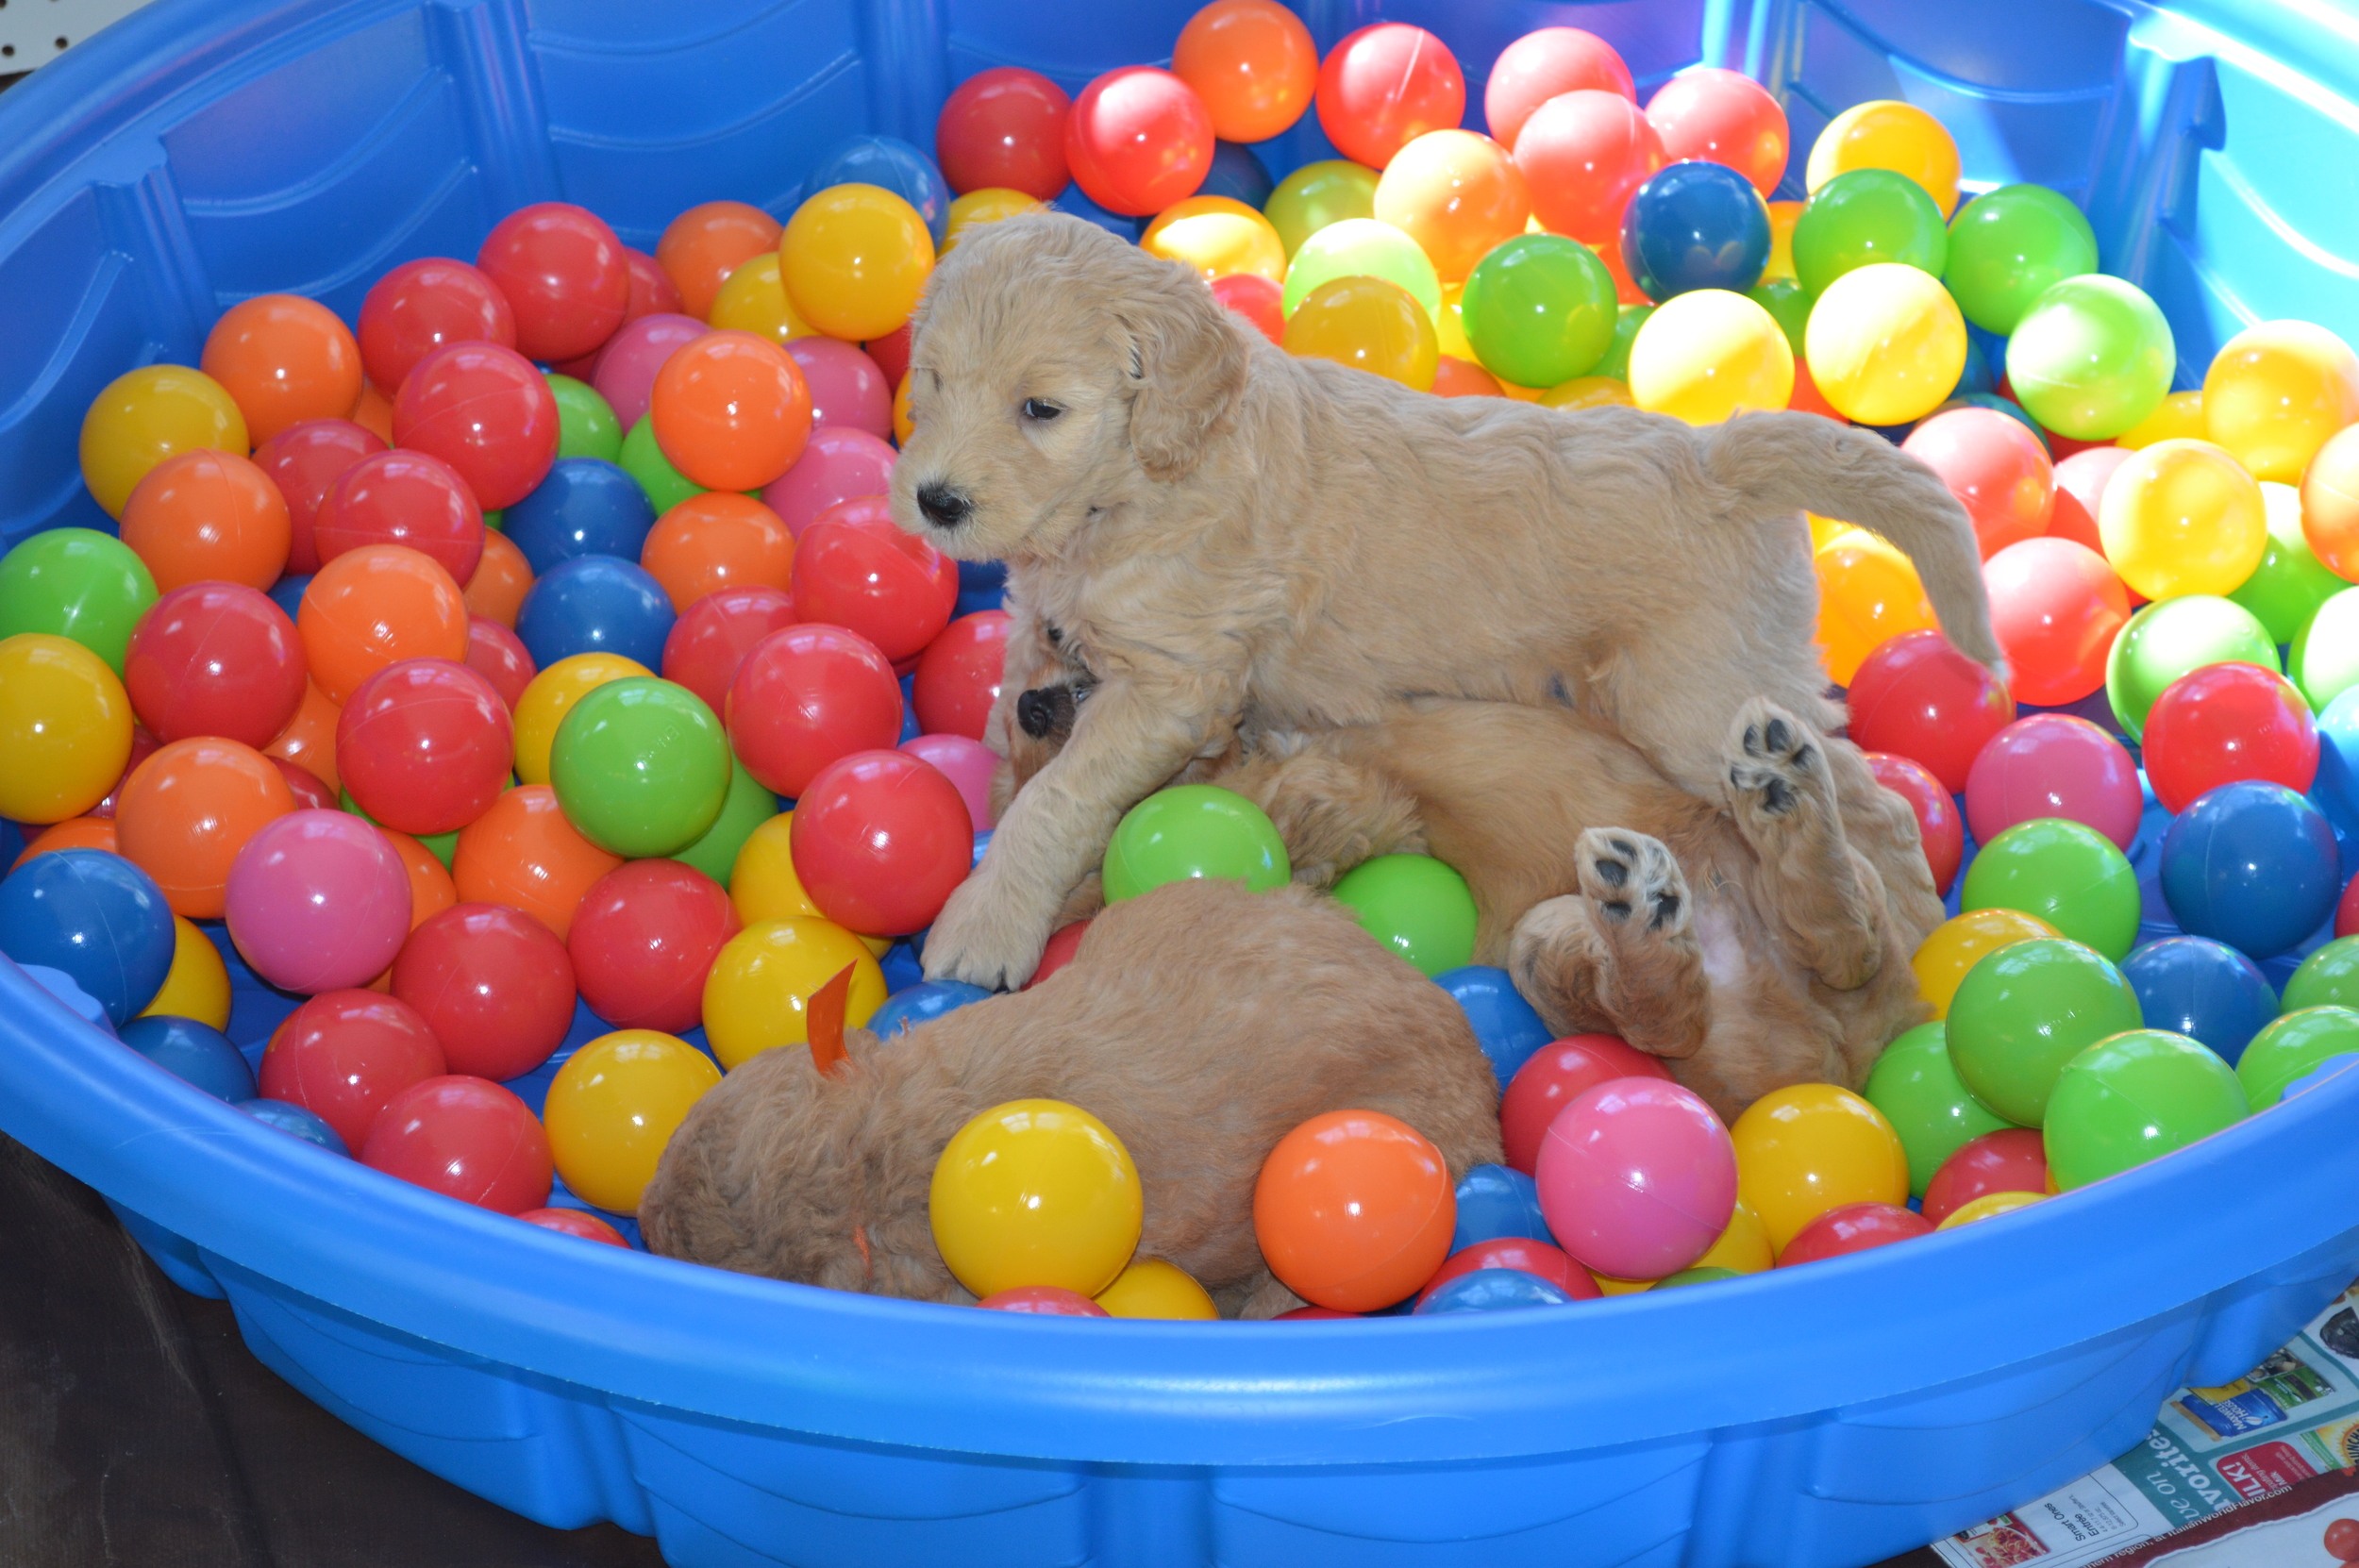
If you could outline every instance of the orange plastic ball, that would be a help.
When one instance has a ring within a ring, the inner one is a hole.
[[[388,446],[393,444],[393,407],[391,399],[371,383],[365,383],[360,399],[351,417],[352,422],[370,431]]]
[[[1476,362],[1445,353],[1439,357],[1431,392],[1440,396],[1487,395],[1505,396],[1498,380]]]
[[[649,406],[655,439],[664,457],[689,480],[709,490],[742,492],[760,488],[781,476],[801,454],[811,429],[812,401],[798,365],[780,346],[752,333],[725,330],[710,333],[672,353],[656,377]]]
[[[1274,138],[1292,126],[1312,105],[1320,62],[1313,37],[1301,19],[1273,0],[1214,0],[1195,14],[1181,31],[1173,52],[1171,70],[1197,92],[1210,111],[1215,137],[1232,142],[1253,142]]]
[[[1504,146],[1479,132],[1442,128],[1418,137],[1400,148],[1380,176],[1375,189],[1373,217],[1404,231],[1424,249],[1443,282],[1460,281],[1496,245],[1526,231],[1533,210],[1531,188]]]
[[[495,527],[485,529],[482,555],[461,595],[467,611],[512,629],[525,597],[536,579],[524,552]]]
[[[1309,1302],[1345,1311],[1368,1311],[1401,1301],[1424,1284],[1447,1258],[1455,1224],[1455,1198],[1447,1164],[1438,1148],[1408,1124],[1380,1112],[1346,1109],[1314,1117],[1286,1135],[1267,1158],[1256,1181],[1254,1228],[1264,1258],[1280,1279]]]
[[[2310,459],[2300,484],[2301,525],[2305,541],[2322,564],[2343,578],[2359,582],[2359,425],[2331,436]]]
[[[706,595],[722,588],[752,585],[788,589],[795,548],[793,536],[777,513],[758,500],[732,492],[713,491],[685,499],[666,511],[647,536],[640,563],[663,587],[676,611],[682,611]]]
[[[147,758],[122,787],[115,820],[120,853],[150,874],[175,911],[194,920],[222,917],[229,871],[240,849],[264,826],[296,808],[291,789],[275,761],[242,742],[215,737],[199,737],[168,743]]]
[[[347,551],[324,565],[304,592],[297,620],[310,675],[328,700],[341,707],[366,678],[393,662],[418,657],[463,661],[468,642],[467,611],[461,591],[442,565],[406,546],[384,544]]]
[[[84,816],[72,818],[48,826],[27,843],[10,866],[10,871],[38,855],[67,849],[87,848],[120,854],[115,820],[105,817]]]
[[[458,893],[464,902],[507,904],[540,920],[562,942],[568,937],[575,912],[592,885],[623,863],[622,859],[595,847],[565,818],[551,786],[527,784],[505,792],[482,816],[460,830],[451,870]]]
[[[132,491],[121,516],[121,538],[150,570],[160,594],[197,581],[226,581],[267,591],[283,573],[290,552],[291,525],[288,505],[271,478],[245,456],[198,448],[169,458],[153,467]]]
[[[709,319],[712,304],[728,275],[745,261],[778,247],[783,225],[760,209],[741,202],[724,200],[701,204],[679,214],[666,227],[655,249],[655,259],[681,295],[681,311],[701,321]]]
[[[334,313],[313,300],[292,294],[266,294],[242,301],[221,315],[206,342],[199,367],[227,391],[244,417],[250,441],[258,446],[296,423],[316,418],[348,419],[360,401],[364,373],[356,337]]]
[[[397,853],[407,875],[411,899],[410,927],[412,931],[432,916],[456,905],[458,896],[453,876],[432,851],[411,835],[379,827]]]
[[[265,756],[279,758],[305,768],[323,782],[332,794],[341,787],[335,760],[335,735],[342,709],[324,694],[314,681],[307,678],[303,699],[294,717],[264,749]]]

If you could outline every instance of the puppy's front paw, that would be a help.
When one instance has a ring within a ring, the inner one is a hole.
[[[1015,990],[1030,977],[1039,963],[1047,933],[1046,922],[1032,919],[995,886],[993,878],[979,873],[956,889],[928,933],[922,960],[928,979],[952,979],[980,986],[987,990]]]
[[[1692,899],[1677,860],[1659,840],[1615,828],[1584,830],[1577,843],[1577,879],[1582,893],[1590,900],[1608,930],[1636,924],[1634,929],[1675,937],[1689,929]]]

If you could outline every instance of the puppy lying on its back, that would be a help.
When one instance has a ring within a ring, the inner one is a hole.
[[[1474,1164],[1501,1159],[1495,1076],[1457,1003],[1322,897],[1296,886],[1256,895],[1232,882],[1170,884],[1112,907],[1096,921],[1072,963],[1032,991],[979,1001],[882,1043],[866,1030],[847,1031],[848,1062],[823,1077],[806,1050],[774,1049],[739,1067],[702,1098],[671,1141],[638,1215],[652,1251],[693,1261],[844,1290],[945,1302],[972,1301],[945,1267],[931,1237],[927,1205],[933,1168],[949,1139],[973,1116],[1009,1100],[1046,1096],[1096,1114],[1123,1142],[1139,1168],[1146,1208],[1139,1256],[1169,1259],[1215,1293],[1230,1315],[1266,1316],[1297,1303],[1267,1276],[1250,1222],[1253,1188],[1263,1159],[1285,1133],[1313,1115],[1344,1108],[1382,1111],[1413,1126],[1442,1149],[1454,1179]]]

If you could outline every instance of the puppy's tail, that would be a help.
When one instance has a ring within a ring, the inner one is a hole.
[[[1954,647],[2006,679],[2005,661],[1992,627],[1977,538],[1963,508],[1933,471],[1871,431],[1843,425],[1815,414],[1771,412],[1742,416],[1697,432],[1701,464],[1714,479],[1751,499],[1764,512],[1804,510],[1867,529],[1888,540],[1913,561],[1946,636]]]

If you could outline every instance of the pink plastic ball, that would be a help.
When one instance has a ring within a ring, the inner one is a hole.
[[[704,324],[683,314],[658,313],[626,324],[597,355],[591,379],[594,388],[611,405],[622,431],[631,430],[647,411],[656,376],[675,350],[712,330]]]
[[[1932,468],[1961,503],[1973,524],[1982,556],[1986,560],[2006,547],[2046,533],[2053,503],[2055,477],[2049,456],[2038,440],[2019,421],[1991,409],[1969,407],[1936,414],[1917,425],[1902,442],[1902,450]]]
[[[1648,1076],[1598,1083],[1573,1099],[1550,1125],[1534,1174],[1544,1215],[1560,1246],[1587,1267],[1621,1278],[1656,1279],[1691,1266],[1709,1250],[1730,1223],[1737,1194],[1737,1164],[1731,1135],[1698,1095],[1679,1085]]]
[[[801,370],[811,397],[813,428],[845,427],[859,429],[884,441],[891,436],[894,390],[874,359],[858,346],[828,338],[811,336],[789,341],[783,347]]]
[[[328,809],[299,809],[271,821],[246,842],[232,865],[226,885],[225,911],[232,941],[254,971],[277,987],[308,994],[364,985],[392,963],[409,934],[411,907],[409,877],[398,852],[379,830],[353,813]]]
[[[2104,835],[2126,853],[2136,834],[2144,807],[2135,766],[2125,747],[2095,724],[2067,714],[2036,714],[2009,724],[1991,739],[1972,763],[1965,792],[1967,821],[1977,842],[1985,843],[2012,825],[2038,818],[2062,818],[2078,822]]]
[[[810,897],[828,918],[857,933],[899,936],[927,927],[971,868],[973,829],[967,808],[954,786],[940,772],[912,756],[882,750],[849,754],[819,772],[798,794],[789,840],[793,862]]]
[[[924,734],[902,742],[896,749],[929,763],[948,777],[967,805],[974,830],[979,832],[995,827],[995,822],[990,804],[992,779],[1001,759],[979,742],[962,735]]]
[[[779,516],[798,541],[804,529],[828,508],[854,497],[885,494],[897,453],[890,444],[862,429],[837,425],[813,428],[802,454],[787,473],[762,489],[760,499]]]
[[[1569,92],[1586,90],[1609,92],[1635,102],[1633,76],[1616,50],[1604,40],[1582,29],[1552,25],[1526,33],[1503,49],[1490,69],[1484,93],[1484,111],[1491,136],[1512,150],[1524,122],[1546,101]]]

